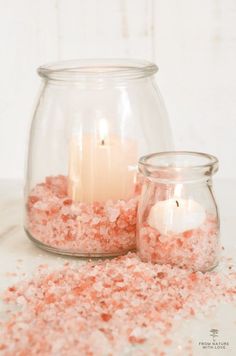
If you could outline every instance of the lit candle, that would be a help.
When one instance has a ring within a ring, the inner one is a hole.
[[[175,189],[175,193],[173,198],[168,200],[160,201],[153,205],[150,211],[147,222],[152,227],[158,230],[163,235],[170,233],[174,234],[178,234],[186,231],[198,228],[206,219],[206,213],[204,208],[197,202],[191,199],[185,199],[179,198],[182,187],[182,184],[177,184]]]
[[[82,137],[73,136],[70,143],[69,175],[68,176],[68,193],[74,201],[79,201],[89,203],[96,202],[103,202],[110,199],[115,200],[128,198],[134,188],[135,166],[138,155],[136,142],[131,140],[123,139],[117,136],[113,136],[109,134],[109,127],[106,119],[100,119],[96,135],[85,135]]]

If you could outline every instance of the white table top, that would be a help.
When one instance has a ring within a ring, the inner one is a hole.
[[[27,237],[23,229],[23,212],[22,183],[14,181],[0,181],[0,280],[0,292],[16,281],[19,276],[13,276],[14,272],[19,271],[27,275],[31,275],[35,268],[42,263],[46,263],[51,266],[59,266],[66,260],[70,259],[70,257],[61,257],[51,254],[36,247]],[[194,320],[188,325],[184,325],[180,333],[189,335],[189,328],[191,328],[191,336],[197,340],[204,340],[209,333],[210,328],[215,327],[219,330],[222,338],[230,343],[230,348],[224,351],[220,350],[213,351],[209,350],[199,352],[199,348],[194,355],[198,356],[211,355],[215,352],[220,355],[236,355],[236,347],[235,334],[236,328],[235,323],[236,311],[233,306],[223,305],[218,308],[213,319]],[[222,243],[225,248],[226,254],[235,257],[236,235],[235,237],[236,215],[236,181],[230,180],[215,180],[215,192],[219,207],[221,218],[221,229]],[[0,317],[4,306],[0,304]],[[19,268],[19,259],[22,260]],[[79,259],[76,260],[80,263]]]

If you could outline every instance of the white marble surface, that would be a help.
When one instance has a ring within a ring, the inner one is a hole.
[[[27,238],[22,226],[23,216],[22,183],[15,181],[0,181],[0,292],[19,278],[26,278],[12,275],[15,271],[25,273],[30,276],[39,263],[46,263],[50,266],[57,266],[63,263],[68,257],[59,257],[39,249]],[[236,355],[236,343],[235,339],[236,323],[236,309],[232,306],[223,304],[217,310],[213,318],[208,319],[202,318],[188,322],[178,331],[179,345],[181,352],[181,338],[185,335],[191,335],[194,345],[194,356],[215,355]],[[235,234],[236,218],[236,181],[232,180],[218,180],[215,185],[215,189],[220,208],[222,225],[222,242],[226,249],[226,253],[235,257],[235,252],[236,238]],[[209,340],[209,332],[210,328],[215,328],[219,329],[220,337],[222,341],[227,341],[231,344],[227,350],[223,351],[216,350],[214,354],[213,350],[204,351],[197,345],[200,340]],[[0,304],[0,319],[4,314],[4,306]],[[75,259],[79,263],[83,263],[80,259]]]

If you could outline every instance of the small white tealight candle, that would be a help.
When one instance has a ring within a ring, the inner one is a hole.
[[[162,234],[164,235],[168,233],[178,234],[190,230],[198,228],[201,224],[205,221],[206,215],[205,209],[197,202],[190,199],[186,199],[174,198],[166,200],[157,202],[151,209],[147,221],[150,226],[158,230]]]

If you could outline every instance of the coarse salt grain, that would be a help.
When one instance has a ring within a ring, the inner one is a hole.
[[[137,247],[140,258],[144,261],[149,261],[154,263],[169,264],[190,269],[204,271],[211,269],[217,265],[219,257],[220,244],[219,243],[219,229],[217,221],[209,214],[202,225],[195,229],[176,234],[171,233],[164,235],[154,228],[145,223],[139,227],[139,231],[137,239]]]
[[[26,227],[32,237],[47,246],[55,248],[62,252],[65,251],[69,253],[81,255],[119,255],[135,249],[136,244],[135,240],[136,228],[137,202],[137,193],[128,200],[109,201],[102,203],[95,202],[91,204],[87,204],[79,202],[74,202],[67,196],[67,179],[64,175],[63,176],[47,177],[44,183],[40,183],[33,188],[28,198],[27,208],[28,212]]]
[[[166,350],[174,345],[174,341],[170,336],[175,324],[192,318],[197,314],[208,313],[222,301],[229,303],[236,302],[236,288],[235,283],[236,273],[230,268],[226,273],[213,271],[205,273],[189,271],[168,265],[161,265],[141,262],[136,254],[130,254],[110,260],[90,262],[78,266],[74,263],[67,263],[61,268],[53,270],[39,268],[37,272],[32,279],[25,280],[9,288],[4,295],[5,302],[16,306],[20,302],[20,310],[12,311],[7,317],[7,321],[0,323],[0,348],[4,356],[27,355],[54,356],[99,355],[165,355]],[[191,355],[191,340],[187,340],[185,344],[181,345],[182,354]]]

